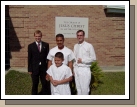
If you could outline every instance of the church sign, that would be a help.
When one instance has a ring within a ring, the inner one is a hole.
[[[79,30],[84,30],[85,32],[85,38],[89,37],[88,36],[88,18],[78,17],[56,17],[55,22],[55,35],[59,33],[62,33],[63,34],[65,38],[76,38],[76,32]]]

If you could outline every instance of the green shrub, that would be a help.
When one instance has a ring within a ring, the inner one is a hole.
[[[96,61],[94,62],[92,62],[92,64],[90,68],[91,72],[91,83],[90,84],[91,90],[94,89],[96,89],[99,85],[99,83],[102,83],[101,78],[102,77],[104,76],[102,70],[98,65],[98,62]]]

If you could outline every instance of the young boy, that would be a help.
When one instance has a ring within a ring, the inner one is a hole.
[[[63,64],[64,58],[64,57],[63,53],[59,52],[58,51],[55,55],[55,56],[54,60],[55,64],[52,64],[47,71],[47,74],[49,74],[49,79],[51,83],[51,95],[71,95],[70,86],[69,88],[69,83],[72,79],[72,72],[70,68],[71,67],[66,66],[68,65]]]

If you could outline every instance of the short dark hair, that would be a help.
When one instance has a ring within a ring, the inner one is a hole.
[[[75,33],[78,34],[79,32],[83,32],[83,35],[85,35],[85,31],[81,30],[79,30]]]
[[[58,37],[62,37],[63,41],[64,39],[64,35],[62,34],[58,34],[57,33],[56,38]]]
[[[64,56],[62,52],[58,52],[55,54],[55,58],[56,57],[63,59],[64,59]]]

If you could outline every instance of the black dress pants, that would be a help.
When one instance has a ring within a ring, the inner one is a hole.
[[[32,76],[32,95],[38,95],[38,89],[39,79],[40,79],[42,86],[41,93],[40,91],[41,95],[51,95],[50,86],[50,82],[45,79],[46,73],[46,71],[43,71],[41,68],[41,66],[39,66],[39,73],[36,75],[35,76],[32,72],[31,78]]]

